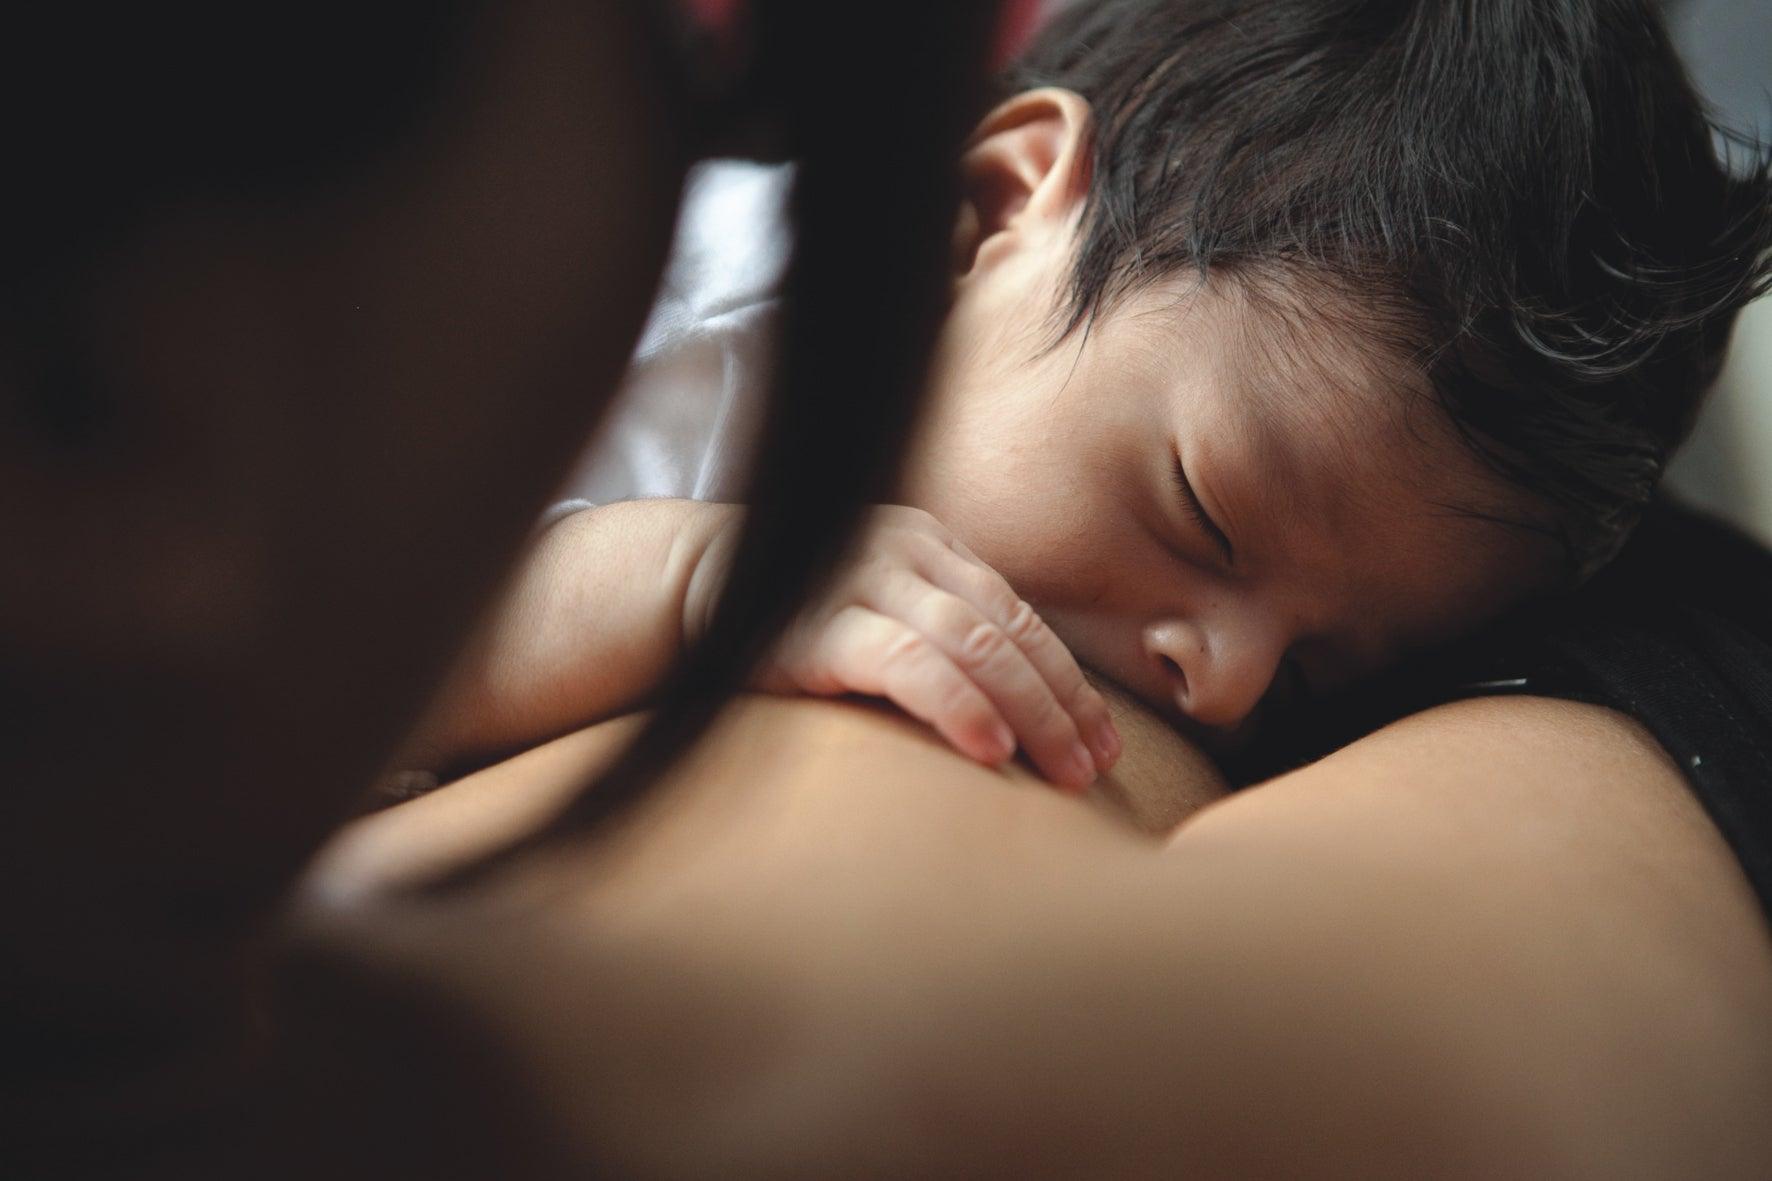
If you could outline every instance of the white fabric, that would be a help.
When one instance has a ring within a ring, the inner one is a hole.
[[[568,480],[548,519],[588,506],[644,497],[673,497],[729,502],[742,496],[749,458],[767,389],[777,305],[775,296],[789,248],[783,208],[792,173],[786,167],[716,160],[691,170],[673,249],[659,293],[628,372],[598,434]]]

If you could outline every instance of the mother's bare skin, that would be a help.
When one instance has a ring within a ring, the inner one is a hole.
[[[1119,1175],[1423,1177],[1756,1177],[1772,1146],[1763,1114],[1772,1092],[1772,940],[1738,867],[1662,752],[1630,721],[1594,707],[1530,699],[1463,702],[1412,717],[1304,770],[1195,812],[1167,840],[1152,840],[1107,811],[975,766],[877,713],[819,702],[754,699],[739,707],[643,812],[593,843],[534,859],[472,895],[401,900],[378,888],[445,868],[541,818],[615,743],[617,727],[562,741],[357,826],[319,866],[305,932],[333,981],[318,996],[388,996],[371,1023],[385,1036],[351,1045],[350,1077],[377,1095],[415,1083],[411,1048],[442,1040],[491,1048],[471,1078],[426,1069],[416,1081],[454,1093],[470,1116],[486,1094],[507,1097],[532,1123],[513,1143],[556,1145],[562,1176],[593,1167],[653,1176],[934,1175]],[[448,1124],[455,1135],[487,1130],[473,1119]]]
[[[632,737],[640,717],[636,715],[599,724],[539,747],[426,796],[368,818],[338,837],[309,875],[313,888],[348,893],[416,883],[494,851],[501,843],[543,822]],[[800,784],[796,806],[842,807],[842,793],[817,791],[817,776],[786,773],[782,752],[804,741],[824,750],[841,750],[845,759],[881,758],[904,770],[908,793],[932,780],[915,772],[927,760],[945,775],[948,762],[918,748],[937,744],[933,734],[884,706],[755,696],[736,703],[713,743],[692,761],[699,773],[690,778],[714,785],[690,806],[685,800],[666,809],[671,814],[696,814],[700,807],[744,809],[765,793],[776,808],[785,783]],[[1120,764],[1086,793],[1087,811],[1017,763],[979,777],[1012,788],[960,804],[980,810],[982,820],[1032,807],[1077,811],[1082,824],[1110,817],[1110,826],[1156,837],[1168,834],[1199,809],[1229,793],[1214,765],[1196,748],[1115,687],[1101,683],[1102,690],[1126,744]],[[1026,799],[1029,793],[1052,797],[1040,804]]]

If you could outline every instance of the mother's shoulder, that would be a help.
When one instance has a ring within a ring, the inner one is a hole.
[[[1179,847],[1226,839],[1245,831],[1324,847],[1326,832],[1357,846],[1436,863],[1447,871],[1488,858],[1511,863],[1523,892],[1562,888],[1596,894],[1594,905],[1610,906],[1625,895],[1765,927],[1756,899],[1727,846],[1667,753],[1638,721],[1610,708],[1557,698],[1519,696],[1464,699],[1429,708],[1392,723],[1305,767],[1241,792],[1191,819],[1174,838]]]
[[[1244,924],[1268,924],[1279,941],[1330,948],[1314,966],[1313,988],[1370,990],[1389,999],[1378,1009],[1412,1022],[1429,1019],[1450,1044],[1466,1040],[1503,1088],[1532,1096],[1532,1110],[1610,1160],[1593,1160],[1596,1175],[1729,1175],[1772,1147],[1754,1113],[1772,1094],[1772,930],[1739,864],[1666,753],[1635,720],[1609,709],[1559,699],[1516,697],[1462,700],[1409,716],[1308,767],[1238,794],[1191,819],[1171,842],[1175,857],[1217,864],[1225,897],[1253,897]]]
[[[1394,893],[1373,918],[1374,931],[1394,919],[1404,939],[1435,929],[1493,943],[1552,997],[1562,989],[1571,1031],[1587,1001],[1590,1017],[1608,1009],[1614,1029],[1629,1029],[1634,1014],[1641,1056],[1686,1055],[1684,1063],[1657,1062],[1672,1077],[1751,1060],[1767,1099],[1772,1091],[1772,929],[1739,863],[1666,752],[1637,721],[1612,709],[1565,700],[1522,696],[1460,700],[1406,717],[1307,767],[1240,793],[1192,818],[1171,842],[1177,855],[1231,851],[1281,870],[1314,892],[1384,881]]]

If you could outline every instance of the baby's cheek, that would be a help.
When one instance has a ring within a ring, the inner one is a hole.
[[[1125,565],[1100,538],[1092,538],[1086,530],[1072,529],[1061,513],[1049,513],[1032,521],[1018,508],[1000,512],[994,520],[980,516],[969,519],[967,528],[955,528],[962,541],[1007,580],[1019,595],[1038,609],[1047,607],[1086,611],[1108,601]]]
[[[1087,490],[1071,486],[1046,465],[1018,462],[1015,455],[996,454],[989,463],[943,466],[948,478],[924,484],[916,503],[948,528],[983,561],[1004,577],[1020,596],[1038,608],[1043,604],[1083,608],[1107,598],[1126,547],[1108,534],[1101,513],[1090,508]]]
[[[1139,629],[1131,619],[1106,612],[1053,608],[1042,612],[1042,618],[1086,671],[1096,677],[1105,677],[1160,711],[1171,710],[1173,703],[1165,681],[1142,655]]]
[[[1074,644],[1087,629],[1080,627],[1079,621],[1113,617],[1124,613],[1118,608],[1115,571],[1111,566],[1070,561],[1047,552],[1027,555],[1026,561],[1014,570],[999,570],[1015,589],[1068,644]]]

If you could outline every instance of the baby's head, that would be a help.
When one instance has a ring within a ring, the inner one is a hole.
[[[1768,281],[1767,167],[1732,176],[1715,158],[1711,130],[1648,0],[1484,0],[1094,0],[1058,19],[1022,59],[1008,97],[980,126],[963,160],[967,200],[955,238],[956,297],[936,366],[932,408],[906,474],[905,499],[933,512],[1014,583],[1088,664],[1212,731],[1245,729],[1264,699],[1347,684],[1409,651],[1453,637],[1521,599],[1581,580],[1622,544],[1718,367],[1735,311]]]

